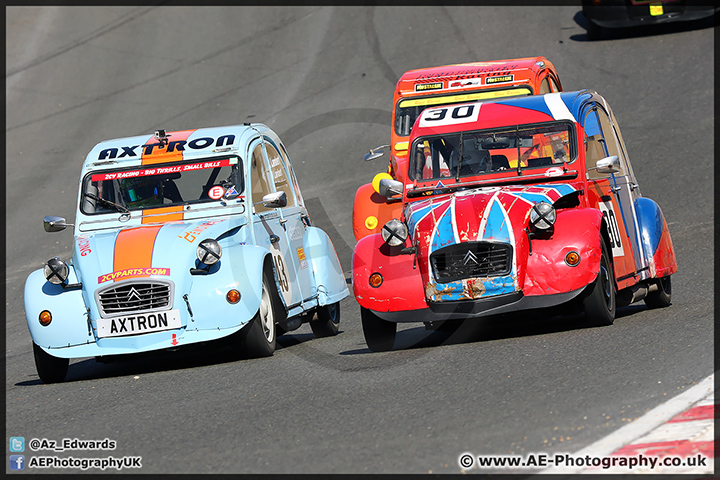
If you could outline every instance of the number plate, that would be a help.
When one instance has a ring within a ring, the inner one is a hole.
[[[181,321],[180,313],[178,309],[164,311],[140,313],[110,318],[101,318],[97,320],[97,338],[115,337],[148,333],[180,328],[182,326]]]

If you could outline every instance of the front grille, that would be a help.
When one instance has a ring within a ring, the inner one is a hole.
[[[436,280],[440,283],[446,283],[467,278],[498,276],[510,274],[512,264],[512,245],[504,243],[474,242],[465,242],[443,248],[433,253],[430,258]]]
[[[146,281],[141,282],[133,281],[109,286],[96,292],[96,296],[101,316],[104,317],[141,311],[166,309],[171,307],[172,303],[173,286],[172,282]]]

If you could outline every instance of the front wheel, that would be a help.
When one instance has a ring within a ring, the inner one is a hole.
[[[590,325],[597,326],[603,326],[612,325],[614,321],[616,305],[615,298],[614,275],[607,249],[603,243],[599,273],[596,280],[589,288],[589,294],[584,298],[583,303],[587,321]]]
[[[317,309],[317,319],[309,321],[311,328],[315,336],[319,338],[323,337],[336,336],[339,330],[340,316],[340,309],[339,302],[333,304],[322,306]]]
[[[245,350],[250,357],[265,357],[272,356],[276,346],[275,313],[271,298],[271,283],[269,282],[267,273],[263,273],[263,278],[261,302],[258,311],[250,323],[245,328],[244,344]]]
[[[648,308],[661,308],[669,306],[671,303],[671,278],[669,275],[657,280],[657,284],[658,290],[649,293],[644,300]]]
[[[386,321],[380,318],[371,311],[361,307],[361,317],[364,336],[369,349],[375,352],[387,351],[392,349],[395,341],[397,327],[396,323]]]
[[[42,381],[47,384],[61,382],[65,379],[69,364],[69,359],[55,357],[47,353],[33,342],[33,350],[36,368],[39,376]]]

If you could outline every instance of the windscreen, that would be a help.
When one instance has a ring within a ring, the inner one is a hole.
[[[572,162],[576,157],[577,153],[574,147],[574,126],[565,122],[556,122],[548,124],[527,125],[490,130],[470,132],[458,132],[442,136],[422,137],[415,141],[409,174],[411,179],[423,181],[451,177],[465,177],[506,171],[510,174],[518,169],[518,158],[520,162],[519,169],[542,167]]]
[[[235,198],[242,194],[244,190],[242,168],[242,161],[236,156],[231,156],[188,162],[136,167],[131,169],[113,170],[105,170],[88,174],[83,181],[83,199],[81,207],[84,214],[99,214],[127,210],[131,211],[166,206],[192,204],[218,201],[224,197]]]

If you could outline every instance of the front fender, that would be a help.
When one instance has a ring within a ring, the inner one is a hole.
[[[360,187],[356,192],[354,200],[352,217],[353,221],[353,230],[355,237],[358,241],[362,238],[371,234],[380,233],[383,225],[392,218],[400,218],[402,209],[402,202],[398,201],[388,202],[386,198],[378,194],[373,188],[372,184],[368,183]]]
[[[195,275],[187,298],[193,313],[187,329],[221,329],[241,326],[249,322],[258,311],[261,302],[263,266],[265,257],[270,254],[268,250],[259,246],[239,244],[224,248],[219,269],[210,275]],[[241,292],[241,300],[236,304],[230,304],[225,297],[228,291],[234,288]]]
[[[95,339],[88,321],[87,309],[80,289],[73,289],[65,290],[59,285],[52,284],[45,279],[43,269],[32,271],[26,281],[24,291],[24,304],[27,323],[34,343],[44,348],[57,348],[95,343]],[[49,310],[52,316],[52,322],[47,326],[42,326],[39,322],[39,314],[44,310]],[[77,283],[74,267],[70,267],[70,274],[68,278],[68,283]]]
[[[663,214],[658,204],[652,200],[641,196],[635,202],[635,208],[637,215],[642,244],[643,252],[649,263],[651,277],[660,278],[675,273],[678,269],[674,250],[668,227]]]
[[[336,303],[349,295],[346,280],[335,249],[328,235],[322,230],[316,227],[308,227],[303,237],[303,247],[312,269],[318,294],[318,302],[320,306]]]
[[[524,290],[525,296],[564,293],[582,288],[595,280],[599,271],[602,248],[601,238],[602,214],[601,210],[590,208],[559,210],[552,235],[549,239],[531,239],[531,253],[528,258]],[[582,258],[577,266],[571,267],[565,261],[566,255],[573,250]]]
[[[386,245],[379,233],[363,237],[357,244],[353,253],[352,273],[354,294],[359,304],[363,307],[374,311],[383,312],[413,310],[424,309],[428,307],[425,298],[425,294],[419,265],[414,265],[414,256],[400,253],[401,247],[390,247]],[[370,286],[369,277],[376,272],[383,276],[383,283],[377,288]],[[410,247],[409,238],[404,246]]]

